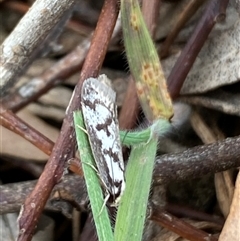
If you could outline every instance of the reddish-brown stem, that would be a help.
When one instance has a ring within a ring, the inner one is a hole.
[[[218,21],[222,20],[225,16],[225,12],[229,1],[227,0],[211,0],[207,8],[195,29],[191,37],[182,51],[181,54],[173,68],[168,78],[168,88],[171,96],[174,100],[179,94],[185,79],[191,68],[197,56],[208,36],[214,26]]]
[[[0,106],[0,111],[1,125],[26,139],[27,140],[35,146],[42,150],[45,154],[50,155],[54,144],[51,140],[46,137],[29,125],[9,110],[6,110],[1,104]]]
[[[138,97],[136,91],[135,82],[131,76],[129,78],[129,83],[126,94],[124,98],[123,104],[120,112],[119,119],[119,123],[120,129],[131,129],[135,127],[137,118],[139,111],[140,106],[139,103]]]
[[[179,217],[179,216],[201,221],[205,221],[215,223],[221,226],[223,226],[224,222],[224,218],[219,216],[212,215],[204,212],[193,209],[187,206],[178,205],[174,204],[169,204],[169,202],[165,208],[166,211],[169,212],[174,215]]]
[[[151,35],[153,38],[154,39],[156,27],[157,26],[157,22],[159,17],[159,12],[161,1],[162,0],[153,0],[150,2],[147,0],[143,0],[142,3],[142,13],[144,17],[144,19]]]
[[[185,8],[181,13],[181,14],[177,20],[175,25],[168,35],[162,46],[161,45],[160,54],[161,58],[162,58],[166,57],[169,53],[170,46],[171,46],[175,39],[178,34],[182,28],[185,24],[193,15],[204,2],[203,0],[191,0],[193,1],[189,1]]]
[[[203,231],[198,229],[182,220],[178,219],[169,213],[163,210],[159,210],[153,203],[151,206],[151,213],[149,218],[157,223],[161,226],[167,228],[167,229],[172,231],[182,237],[189,240],[196,241],[207,241],[205,240],[212,241],[217,241],[218,239],[207,233]]]
[[[75,136],[73,128],[73,111],[80,108],[80,99],[81,87],[84,80],[92,76],[96,78],[102,65],[107,49],[116,21],[118,14],[118,1],[114,0],[105,0],[93,38],[92,43],[81,72],[80,79],[76,87],[69,105],[61,130],[61,134],[57,140],[50,157],[43,172],[34,189],[25,201],[22,212],[19,218],[19,226],[21,231],[18,237],[18,241],[30,241],[37,223],[39,217],[50,194],[53,187],[61,178],[63,174],[65,162],[73,156],[73,152],[75,145]]]

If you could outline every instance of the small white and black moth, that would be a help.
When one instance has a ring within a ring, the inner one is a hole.
[[[106,81],[109,81],[106,75],[101,75],[97,78],[89,78],[84,81],[82,88],[81,99],[82,111],[86,128],[87,129],[89,141],[99,174],[99,176],[107,194],[106,199],[111,202],[111,206],[117,206],[125,188],[124,165],[120,140],[119,131],[119,126],[117,116],[117,111],[115,102],[116,100],[116,94],[108,84],[107,86]]]

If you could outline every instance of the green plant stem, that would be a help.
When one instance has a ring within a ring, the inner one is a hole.
[[[106,206],[104,204],[104,200],[99,178],[96,172],[95,167],[95,162],[91,150],[87,134],[85,132],[85,127],[83,117],[81,111],[75,111],[74,114],[74,121],[78,148],[80,152],[80,156],[82,161],[82,166],[84,173],[85,180],[89,197],[94,220],[98,236],[99,241],[113,241],[113,233]]]
[[[154,133],[159,137],[165,133],[170,127],[171,125],[169,121],[165,119],[160,119],[156,121],[154,121],[154,123],[152,125],[147,128],[142,130],[132,131],[120,131],[120,138],[123,145],[128,146],[128,147],[146,143],[149,141],[153,133]]]
[[[138,132],[132,132],[131,135],[132,139],[131,140],[132,149],[125,174],[126,180],[126,188],[121,199],[117,215],[114,235],[115,241],[140,241],[142,237],[149,194],[151,185],[156,153],[158,142],[158,138],[168,131],[171,125],[166,119],[160,119],[142,132],[146,134],[146,139],[142,138],[143,142],[138,142],[137,140]],[[128,131],[125,135],[129,135]],[[121,137],[124,137],[123,133]]]
[[[114,236],[116,241],[140,241],[142,237],[143,230],[145,219],[149,193],[152,177],[151,179],[155,160],[155,155],[157,148],[157,137],[151,138],[147,144],[138,145],[133,147],[128,163],[126,171],[126,188],[123,195],[122,199],[120,201],[120,205],[118,210],[115,228]]]
[[[150,128],[145,129],[140,131],[120,131],[120,137],[122,144],[129,147],[135,145],[144,144],[142,143],[147,143],[150,138],[151,134],[151,132]]]

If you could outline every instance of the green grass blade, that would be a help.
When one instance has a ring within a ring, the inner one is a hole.
[[[160,120],[154,122],[153,125],[145,129],[136,131],[120,131],[120,137],[122,144],[129,147],[132,146],[136,145],[145,144],[149,141],[152,136],[153,132],[153,128],[154,129],[154,133],[159,137],[170,127],[170,125],[169,121],[164,119],[160,119]]]
[[[81,159],[83,163],[82,164],[86,184],[89,197],[94,220],[98,236],[99,241],[113,241],[113,233],[106,206],[103,206],[104,201],[103,194],[98,175],[97,174],[93,167],[95,167],[95,162],[93,158],[87,134],[84,132],[85,128],[83,117],[81,111],[75,111],[74,114],[74,122],[75,128],[78,147],[80,154]]]
[[[167,89],[166,82],[156,50],[143,18],[139,5],[138,0],[121,0],[121,15],[123,34],[126,53],[131,72],[136,82],[136,87],[138,96],[145,115],[150,122],[161,118],[170,119],[173,114],[172,102]]]
[[[155,155],[157,147],[157,139],[152,139],[145,145],[140,145],[136,146],[132,149],[127,167],[126,174],[126,188],[120,203],[118,210],[115,228],[114,236],[116,241],[141,241],[142,235],[145,219],[149,193],[153,168],[155,159]]]
[[[133,145],[133,146],[128,163],[125,174],[126,180],[126,188],[120,201],[120,204],[118,210],[114,234],[115,241],[140,241],[142,238],[148,200],[152,179],[152,175],[154,167],[156,153],[158,141],[158,137],[161,136],[168,131],[171,125],[166,119],[162,119],[157,121],[150,127],[148,129],[151,133],[150,137],[147,142],[139,145]]]
[[[129,147],[130,146],[136,145],[143,144],[148,142],[151,136],[151,132],[150,128],[145,129],[140,131],[120,131],[120,137],[122,144]]]

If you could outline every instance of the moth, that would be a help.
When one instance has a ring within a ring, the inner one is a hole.
[[[116,94],[110,86],[105,82],[110,80],[105,75],[101,75],[97,78],[88,78],[83,83],[81,95],[81,103],[83,116],[92,152],[101,181],[107,193],[105,200],[110,201],[112,206],[117,206],[125,188],[124,165],[119,133],[119,126],[117,116],[117,110],[115,102],[116,100]]]

